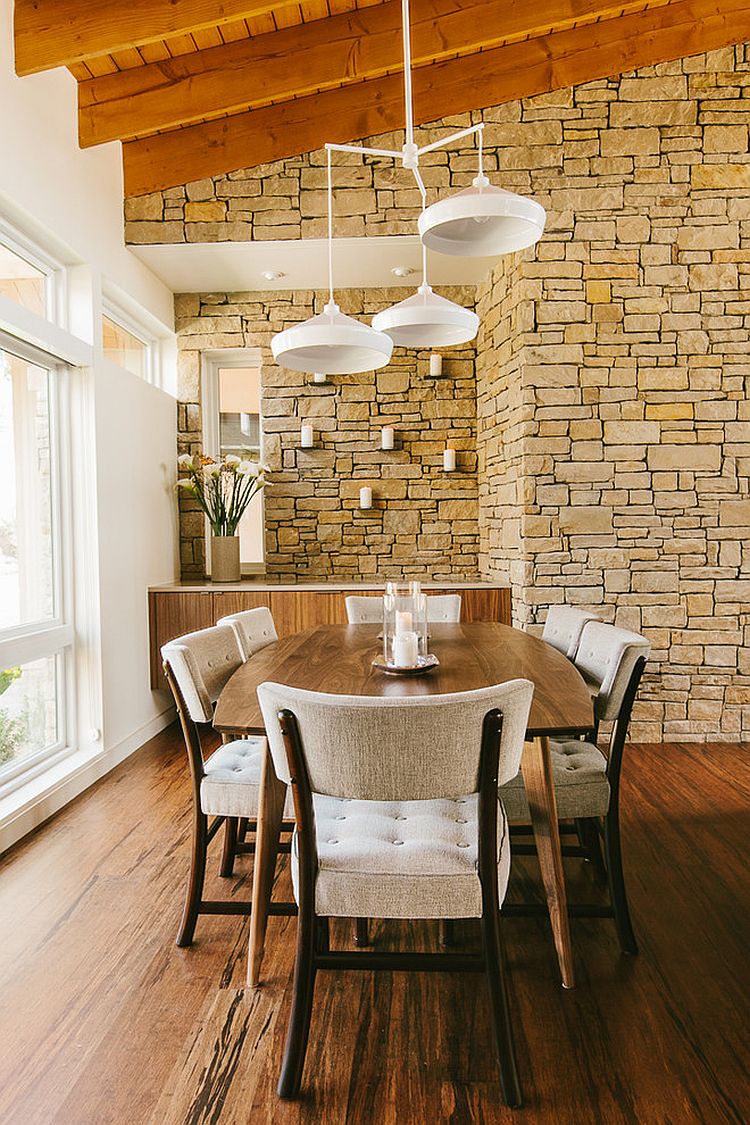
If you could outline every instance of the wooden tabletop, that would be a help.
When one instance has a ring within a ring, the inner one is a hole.
[[[593,728],[592,694],[574,665],[562,654],[537,637],[495,622],[430,625],[430,650],[439,658],[440,667],[419,676],[389,676],[371,666],[373,658],[383,653],[377,625],[331,625],[312,628],[266,646],[235,672],[219,696],[213,726],[222,733],[237,734],[264,730],[256,695],[257,686],[268,680],[299,688],[336,694],[389,696],[425,695],[472,690],[524,677],[535,685],[527,736],[586,734]]]

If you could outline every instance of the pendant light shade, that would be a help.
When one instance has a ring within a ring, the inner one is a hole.
[[[372,322],[374,329],[388,335],[396,346],[433,348],[455,346],[473,339],[479,328],[479,318],[475,313],[435,293],[427,283],[423,283],[412,296],[375,315]]]
[[[389,362],[394,344],[390,337],[341,312],[337,304],[331,301],[325,305],[323,312],[274,336],[271,342],[273,358],[283,367],[308,373],[329,374],[354,374],[381,368]]]
[[[486,176],[480,173],[474,180],[471,187],[439,201],[426,208],[419,217],[418,228],[423,244],[431,250],[447,255],[474,257],[494,256],[521,250],[536,243],[543,233],[546,217],[545,209],[535,201],[491,185]]]

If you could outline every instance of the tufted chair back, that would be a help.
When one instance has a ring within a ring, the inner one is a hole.
[[[383,801],[401,801],[457,798],[477,791],[483,720],[489,711],[498,708],[503,717],[499,757],[499,784],[503,784],[518,773],[534,686],[527,680],[517,680],[475,691],[418,697],[372,697],[331,695],[301,690],[266,682],[257,689],[277,777],[289,784],[290,776],[278,713],[288,709],[296,717],[312,792],[347,799]]]
[[[543,640],[567,656],[569,660],[574,660],[584,626],[590,621],[600,620],[596,614],[591,611],[563,605],[554,605],[549,607],[542,635]]]
[[[161,655],[179,689],[190,719],[195,723],[205,723],[212,721],[215,703],[221,691],[231,676],[244,661],[235,632],[230,625],[218,625],[182,636],[162,646]]]
[[[586,680],[596,688],[595,713],[598,721],[614,722],[618,718],[633,671],[639,658],[647,659],[651,649],[650,643],[641,635],[598,621],[590,621],[583,628],[574,663]]]
[[[345,598],[348,624],[383,624],[383,600],[381,596],[360,596],[352,595]],[[461,595],[428,595],[426,599],[427,603],[427,623],[456,623],[460,621],[461,611]]]
[[[252,655],[267,645],[279,639],[270,610],[266,607],[259,607],[224,617],[219,620],[218,625],[228,625],[233,628],[245,660],[249,659]]]

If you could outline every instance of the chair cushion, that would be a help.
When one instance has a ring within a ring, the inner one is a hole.
[[[262,758],[266,744],[265,737],[257,736],[222,744],[204,763],[205,775],[201,782],[201,807],[203,812],[210,815],[257,818]],[[288,791],[283,816],[291,819],[294,815],[291,794]]]
[[[360,801],[314,796],[319,867],[316,884],[316,911],[327,916],[394,918],[452,918],[481,916],[482,904],[477,852],[478,796],[472,795],[457,799],[401,802]],[[506,818],[500,805],[498,811],[498,886],[500,902],[504,897],[510,869],[510,849]],[[292,872],[296,896],[298,885],[298,859],[296,832],[292,852]]]
[[[607,759],[595,745],[575,740],[562,742],[550,741],[550,749],[558,818],[563,819],[578,817],[598,817],[606,815],[609,807],[610,789],[606,774]],[[522,775],[520,771],[513,780],[500,787],[500,796],[510,822],[530,822],[530,813]]]

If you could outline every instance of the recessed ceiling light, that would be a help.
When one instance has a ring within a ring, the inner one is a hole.
[[[271,270],[267,270],[262,272],[261,276],[268,281],[273,281],[281,279],[285,277],[284,273],[280,271]]]
[[[405,266],[396,266],[391,269],[391,273],[398,278],[404,278],[410,276],[414,271],[411,267]]]

